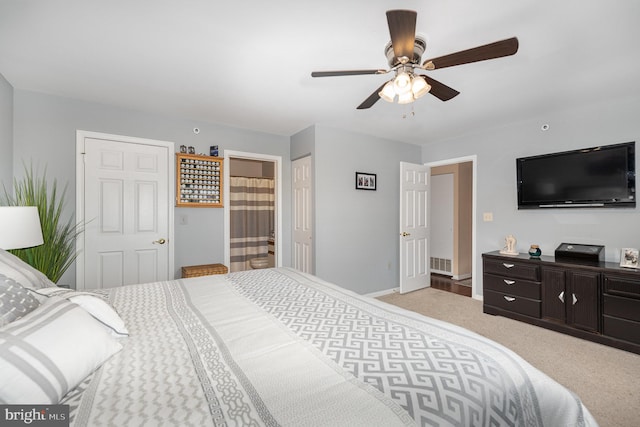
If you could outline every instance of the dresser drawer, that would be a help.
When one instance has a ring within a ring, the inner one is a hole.
[[[640,322],[640,299],[635,299],[609,295],[605,294],[603,304],[603,313],[606,315]]]
[[[516,296],[489,290],[485,290],[484,295],[484,304],[521,314],[532,317],[539,318],[541,317],[541,305],[540,301],[523,297]]]
[[[629,320],[621,319],[605,315],[603,318],[603,334],[610,337],[625,340],[636,344],[640,344],[640,322],[636,322]]]
[[[519,278],[534,281],[540,281],[540,269],[539,265],[515,261],[505,260],[500,260],[484,259],[483,268],[483,272],[506,276],[510,278]]]
[[[619,276],[604,274],[604,292],[613,295],[623,296],[640,299],[640,277],[636,278],[635,277]]]
[[[485,274],[483,278],[483,286],[485,290],[489,290],[521,297],[531,298],[529,299],[539,300],[541,294],[540,287],[540,283],[522,279],[503,276],[498,276],[490,274]]]

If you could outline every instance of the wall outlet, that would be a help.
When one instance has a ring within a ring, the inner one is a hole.
[[[486,222],[492,222],[493,220],[493,213],[491,212],[487,212],[483,213],[483,221]]]

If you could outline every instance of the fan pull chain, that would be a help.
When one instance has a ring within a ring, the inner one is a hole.
[[[411,107],[411,111],[409,113],[405,112],[402,117],[403,119],[407,119],[410,115],[410,117],[415,117],[415,113],[413,105]]]

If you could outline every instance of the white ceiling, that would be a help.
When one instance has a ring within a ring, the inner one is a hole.
[[[329,0],[310,2],[302,0],[245,0],[236,2],[207,0],[0,0],[0,73],[17,89],[23,89],[200,121],[215,122],[282,135],[291,135],[315,123],[418,144],[543,115],[550,111],[622,96],[640,96],[640,0],[431,0],[427,1]],[[312,79],[310,71],[387,67],[384,48],[389,39],[385,10],[401,8],[418,11],[417,30],[427,41],[425,59],[516,36],[521,44],[516,56],[432,71],[429,75],[462,93],[446,103],[428,95],[405,107],[380,101],[367,111],[355,108],[391,75],[366,75]]]

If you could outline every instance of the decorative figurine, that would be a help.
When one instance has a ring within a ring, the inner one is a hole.
[[[510,255],[518,255],[519,253],[516,249],[516,245],[517,239],[511,234],[505,237],[505,247],[501,250],[500,251],[501,254]]]

